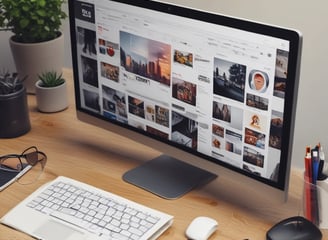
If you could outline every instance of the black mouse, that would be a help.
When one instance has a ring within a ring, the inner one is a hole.
[[[266,239],[269,240],[321,240],[322,238],[322,234],[318,227],[316,226],[311,222],[305,218],[300,216],[293,216],[295,217],[288,218],[274,225],[267,233]]]

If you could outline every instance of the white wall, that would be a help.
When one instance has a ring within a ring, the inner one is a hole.
[[[0,72],[3,71],[9,70],[11,72],[15,70],[13,59],[10,51],[9,44],[8,40],[12,34],[10,33],[12,32],[4,31],[0,31]]]
[[[328,41],[328,16],[327,12],[328,6],[328,1],[324,0],[307,1],[291,0],[288,1],[282,0],[269,1],[265,0],[222,0],[218,1],[212,0],[165,0],[168,2],[220,13],[272,24],[279,25],[300,30],[304,35],[302,64],[298,100],[298,106],[297,111],[292,164],[297,167],[303,167],[303,162],[305,147],[307,145],[315,145],[320,141],[328,149],[328,111],[327,97],[328,81],[327,71]],[[11,58],[8,42],[8,33],[0,32],[0,68],[7,67],[13,68],[12,57]],[[66,21],[63,26],[63,28],[66,38],[66,53],[65,66],[71,67],[68,22]]]

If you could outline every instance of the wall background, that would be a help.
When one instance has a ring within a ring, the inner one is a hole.
[[[223,0],[219,1],[215,0],[165,0],[168,2],[209,11],[272,24],[297,29],[303,33],[303,52],[302,56],[300,80],[293,148],[292,163],[294,167],[302,168],[304,156],[305,146],[310,145],[314,146],[320,141],[328,155],[328,100],[327,94],[328,86],[327,66],[328,62],[328,16],[327,12],[328,6],[328,1],[324,0],[308,1],[291,0],[287,1],[281,0],[270,1],[264,0]],[[8,32],[0,32],[0,70],[6,68],[13,70],[15,69],[9,47],[8,40],[11,34]],[[66,55],[65,62],[65,67],[71,67],[70,52],[69,25],[67,19],[63,25],[66,43],[65,50]],[[63,7],[67,10],[67,4]]]

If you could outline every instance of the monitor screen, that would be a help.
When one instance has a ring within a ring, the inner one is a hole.
[[[126,136],[160,150],[166,157],[161,159],[164,164],[174,158],[201,168],[206,168],[218,176],[225,170],[234,177],[239,176],[275,190],[286,195],[290,168],[294,121],[297,95],[301,42],[301,36],[297,31],[283,28],[156,1],[134,0],[69,0],[69,7],[72,50],[77,112],[79,119]],[[140,175],[146,175],[165,169],[163,165]],[[177,165],[178,171],[167,170],[177,176],[182,172],[183,165]]]

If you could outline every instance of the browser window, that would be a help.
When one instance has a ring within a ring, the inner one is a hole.
[[[223,162],[268,179],[280,161],[281,134],[282,130],[284,105],[284,88],[287,74],[289,43],[285,40],[196,20],[146,10],[137,13],[133,7],[104,0],[94,5],[93,1],[80,2],[76,22],[78,45],[78,61],[82,107],[110,119],[127,124],[163,139],[174,142]]]

